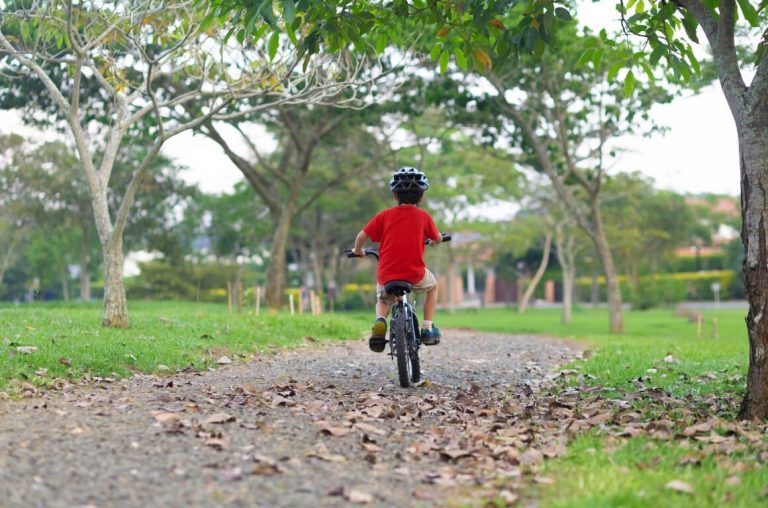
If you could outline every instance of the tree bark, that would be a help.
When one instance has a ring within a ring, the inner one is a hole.
[[[540,264],[521,299],[518,309],[519,313],[524,313],[536,287],[543,276],[548,264],[553,236],[551,232],[548,232],[545,238],[542,257]]]
[[[279,213],[277,217],[273,217],[273,228],[272,243],[267,273],[267,277],[265,295],[269,308],[278,309],[283,306],[284,293],[286,285],[286,257],[287,243],[292,219],[292,215],[291,211],[284,208]]]
[[[623,333],[624,329],[621,291],[612,255],[607,240],[601,218],[599,201],[595,199],[591,202],[592,212],[591,218],[594,229],[594,234],[590,235],[595,246],[596,251],[601,263],[606,281],[606,286],[609,314],[609,328],[611,333]]]
[[[555,239],[557,257],[562,271],[563,295],[563,303],[561,320],[563,324],[570,324],[572,320],[572,314],[573,296],[576,268],[574,246],[574,238],[570,235],[566,236],[561,226],[557,231]]]
[[[91,297],[91,282],[89,269],[90,255],[90,229],[89,224],[85,223],[81,227],[82,234],[80,264],[80,299],[85,302],[90,301]]]
[[[763,101],[764,106],[737,125],[739,138],[743,225],[742,230],[742,240],[745,252],[743,271],[746,295],[749,302],[749,309],[746,319],[749,341],[749,365],[747,377],[747,390],[740,409],[739,418],[751,420],[755,419],[764,420],[768,418],[768,228],[768,104]]]
[[[124,328],[129,328],[128,312],[123,275],[123,266],[122,237],[115,237],[101,246],[104,254],[104,275],[105,279],[104,288],[103,315],[102,323],[103,327]]]

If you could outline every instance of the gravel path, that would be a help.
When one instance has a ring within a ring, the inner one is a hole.
[[[491,413],[486,409],[504,404],[504,398],[542,380],[549,371],[580,354],[575,344],[527,336],[508,336],[451,329],[440,346],[422,349],[422,368],[427,381],[415,388],[401,389],[396,384],[395,366],[387,355],[370,353],[364,340],[317,345],[260,357],[248,364],[225,366],[215,371],[160,377],[143,375],[115,382],[102,381],[49,393],[40,398],[0,402],[0,507],[231,506],[338,506],[358,504],[377,506],[419,506],[446,505],[449,488],[465,484],[482,484],[487,478],[463,441],[474,419]]]

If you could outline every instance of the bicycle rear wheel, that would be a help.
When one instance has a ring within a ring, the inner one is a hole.
[[[411,381],[414,383],[419,382],[421,377],[420,368],[420,361],[418,352],[419,348],[418,335],[419,331],[418,320],[414,311],[412,314],[411,327],[409,331],[410,342],[410,352],[409,350],[411,365]]]
[[[390,339],[394,345],[400,386],[406,388],[410,386],[412,375],[413,375],[411,357],[408,345],[408,327],[406,322],[407,316],[404,308],[398,305],[393,311],[390,335]]]

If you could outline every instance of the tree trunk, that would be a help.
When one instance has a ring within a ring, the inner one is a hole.
[[[90,229],[89,224],[83,224],[81,227],[82,235],[80,265],[80,299],[85,302],[90,301],[91,297],[91,282],[89,269],[90,255]]]
[[[62,269],[61,276],[62,294],[63,298],[67,303],[70,299],[69,284],[69,275],[67,266],[65,264]]]
[[[280,309],[283,304],[284,294],[286,283],[286,254],[287,244],[291,223],[292,211],[284,208],[277,217],[273,217],[273,228],[272,243],[268,268],[265,295],[268,306],[273,309]]]
[[[129,328],[128,312],[123,275],[122,237],[116,237],[102,246],[104,258],[104,293],[102,326],[106,327],[119,328]]]
[[[518,309],[519,313],[524,313],[536,287],[543,276],[548,265],[553,234],[549,231],[546,235],[543,248],[542,258],[539,266],[528,286],[520,301]]]
[[[742,229],[742,240],[745,251],[743,270],[746,295],[749,302],[749,310],[746,320],[749,339],[749,350],[750,358],[747,379],[747,390],[740,409],[739,418],[751,420],[756,419],[763,420],[768,419],[768,233],[768,135],[768,106],[759,108],[759,114],[753,114],[740,124],[737,120],[739,140],[743,224]]]
[[[563,324],[570,324],[572,320],[573,290],[574,286],[576,266],[575,267],[574,238],[570,235],[566,238],[562,228],[559,228],[555,239],[557,258],[562,270],[563,295],[561,320]]]
[[[611,333],[623,333],[624,329],[622,301],[621,292],[613,259],[606,237],[601,218],[599,204],[597,200],[592,201],[592,220],[594,229],[594,233],[591,237],[596,249],[606,280],[606,287],[608,303],[610,327],[609,328]]]

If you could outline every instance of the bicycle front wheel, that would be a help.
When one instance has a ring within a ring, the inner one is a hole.
[[[410,386],[412,375],[412,370],[411,357],[408,345],[408,333],[407,318],[405,309],[401,308],[395,308],[393,312],[391,327],[390,337],[395,347],[395,354],[397,365],[400,386],[406,388]]]

